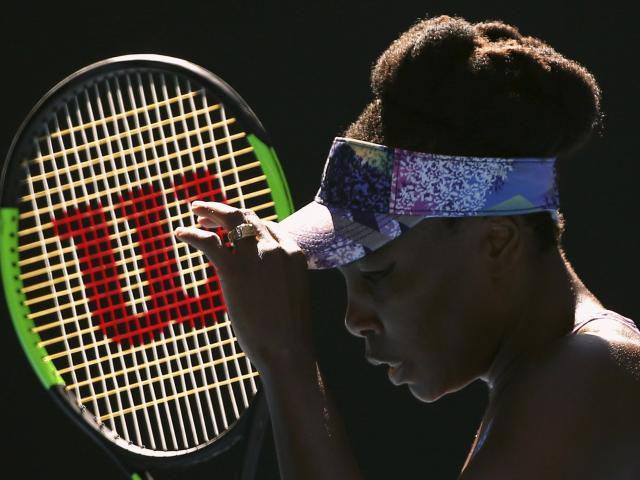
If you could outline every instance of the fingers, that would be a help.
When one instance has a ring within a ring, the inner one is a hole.
[[[265,251],[272,250],[277,247],[277,243],[269,230],[264,223],[251,209],[239,209],[223,203],[196,201],[191,204],[192,210],[197,216],[197,225],[193,227],[182,227],[175,230],[177,238],[186,242],[202,251],[218,267],[225,267],[233,255],[233,250],[226,247],[221,238],[224,233],[218,230],[218,234],[203,229],[220,228],[229,231],[242,223],[250,223],[255,226],[258,231],[257,235],[244,237],[234,242],[235,251],[243,255],[249,255],[254,254],[261,258]]]
[[[179,227],[174,231],[177,238],[202,251],[217,268],[224,268],[230,259],[231,253],[230,249],[225,248],[220,238],[216,233],[192,227]]]
[[[285,229],[275,222],[262,220],[250,209],[239,209],[223,203],[196,201],[191,204],[199,225],[205,228],[214,228],[221,227],[228,231],[243,223],[250,223],[255,226],[259,233],[255,236],[247,237],[237,240],[234,245],[236,250],[241,254],[254,253],[261,258],[264,252],[280,248],[291,256],[296,256],[306,263],[305,256],[294,239]],[[219,235],[213,232],[193,227],[182,227],[175,230],[177,237],[202,251],[218,267],[224,268],[232,258],[233,254],[231,249],[225,247]]]
[[[198,216],[196,220],[198,224],[206,228],[215,228],[220,226],[215,222],[206,217],[200,216]]]
[[[273,238],[263,222],[252,210],[246,209],[239,209],[223,203],[215,202],[209,202],[196,201],[192,202],[192,209],[198,216],[198,222],[203,226],[207,228],[211,228],[219,226],[228,231],[243,223],[250,223],[254,225],[258,231],[258,235],[251,237],[246,237],[238,240],[233,244],[238,251],[252,252],[256,251],[258,242],[263,240],[268,244],[272,242]]]
[[[217,226],[220,226],[227,230],[231,230],[239,224],[247,222],[247,217],[256,216],[251,210],[242,210],[220,202],[211,202],[195,201],[191,203],[192,210],[201,218],[206,219]]]

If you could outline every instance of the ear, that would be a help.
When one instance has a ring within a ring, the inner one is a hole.
[[[499,276],[510,269],[517,264],[521,257],[523,250],[522,223],[516,216],[495,216],[491,217],[485,217],[485,246],[486,258],[489,263],[489,268],[492,275]]]

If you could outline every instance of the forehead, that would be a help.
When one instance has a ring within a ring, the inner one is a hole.
[[[355,261],[337,268],[343,273],[356,270],[373,270],[383,268],[391,261],[400,261],[411,262],[423,260],[428,258],[430,262],[444,261],[449,255],[458,253],[451,252],[451,248],[459,253],[457,248],[452,244],[452,236],[450,230],[436,218],[428,218],[419,223],[409,230],[376,250]],[[455,235],[459,240],[462,235]]]
[[[341,272],[350,271],[358,269],[363,270],[373,270],[378,268],[385,267],[387,263],[393,260],[398,260],[408,255],[413,256],[420,252],[422,249],[417,247],[416,241],[419,234],[418,228],[419,224],[405,233],[387,243],[378,249],[351,263],[338,267]]]

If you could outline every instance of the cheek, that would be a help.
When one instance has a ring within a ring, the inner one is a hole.
[[[421,328],[415,335],[422,343],[418,368],[422,369],[422,375],[427,381],[418,397],[426,402],[430,398],[437,398],[448,391],[456,390],[470,381],[470,377],[477,374],[476,370],[486,356],[486,346],[485,332],[482,326],[490,316],[490,294],[482,277],[474,268],[467,267],[458,269],[452,268],[428,279],[423,279],[425,287],[417,306],[423,314]]]
[[[486,283],[473,278],[473,273],[466,278],[461,278],[454,293],[448,299],[448,315],[442,317],[445,321],[440,325],[441,343],[441,359],[447,370],[447,390],[452,391],[458,390],[474,380],[487,370],[489,366],[494,350],[495,344],[491,322],[496,321],[492,306],[491,291],[487,288]]]

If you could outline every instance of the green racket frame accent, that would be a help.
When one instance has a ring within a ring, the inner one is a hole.
[[[6,302],[16,331],[23,348],[33,368],[36,372],[40,380],[47,389],[54,385],[63,385],[64,381],[55,368],[52,362],[42,360],[47,354],[44,348],[37,346],[41,339],[38,334],[31,331],[34,327],[33,321],[28,318],[29,310],[24,304],[25,297],[22,291],[23,284],[19,277],[20,273],[18,265],[18,208],[0,208],[0,267]]]
[[[248,142],[252,146],[265,174],[267,183],[272,192],[275,203],[275,209],[279,222],[294,212],[294,207],[290,192],[284,176],[282,168],[274,149],[263,142],[254,133],[247,135]]]

